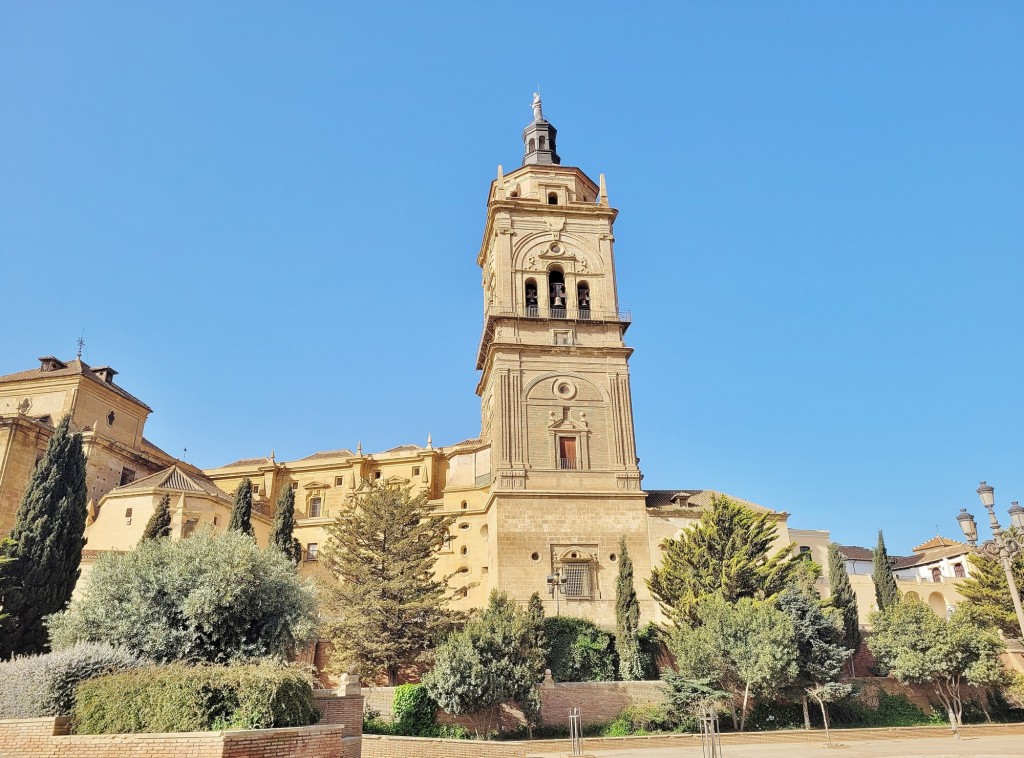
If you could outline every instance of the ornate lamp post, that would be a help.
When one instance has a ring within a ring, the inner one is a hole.
[[[554,597],[556,604],[556,616],[560,615],[559,600],[559,596],[563,591],[563,587],[567,581],[567,577],[563,576],[559,568],[556,568],[553,574],[548,575],[546,579],[550,592]]]
[[[994,509],[994,489],[982,480],[977,492],[990,517],[990,526],[993,538],[984,542],[980,547],[988,555],[1001,561],[1006,573],[1009,589],[1021,630],[1022,638],[1024,640],[1024,610],[1019,592],[1014,578],[1012,562],[1014,557],[1024,551],[1024,547],[1003,530],[996,517]],[[962,509],[957,519],[969,544],[977,547],[978,531],[974,517],[966,509]],[[1012,525],[1019,531],[1024,531],[1024,509],[1017,501],[1013,501],[1009,510]]]

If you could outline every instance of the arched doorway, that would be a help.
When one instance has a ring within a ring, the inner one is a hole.
[[[947,603],[943,595],[938,592],[933,592],[929,595],[928,604],[933,611],[937,615],[943,618],[947,617]]]

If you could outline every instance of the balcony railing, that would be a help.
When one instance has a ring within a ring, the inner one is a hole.
[[[487,317],[512,317],[536,319],[553,319],[577,321],[614,322],[631,323],[631,312],[627,311],[598,310],[587,308],[551,308],[539,306],[526,306],[509,308],[490,308],[487,312]]]
[[[576,459],[566,458],[558,458],[558,465],[559,469],[577,469],[578,467]]]

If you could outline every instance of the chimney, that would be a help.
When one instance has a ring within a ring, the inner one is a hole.
[[[53,356],[47,356],[38,358],[41,364],[40,369],[43,372],[49,372],[61,369],[66,368],[66,364],[59,360]]]
[[[92,369],[94,374],[98,376],[101,380],[108,384],[113,384],[113,377],[119,372],[108,366],[103,366],[101,367],[96,367]]]

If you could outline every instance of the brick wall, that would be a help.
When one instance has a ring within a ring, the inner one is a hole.
[[[344,736],[358,736],[362,734],[362,727],[364,704],[363,698],[359,696],[353,696],[341,697],[321,691],[316,694],[314,698],[316,706],[323,712],[319,724],[344,725]]]
[[[580,707],[583,724],[603,724],[612,721],[630,706],[660,703],[664,701],[663,683],[659,681],[637,681],[633,682],[600,682],[556,683],[552,686],[538,688],[541,698],[541,722],[546,725],[556,725],[568,727],[568,710],[572,707]]]
[[[662,681],[641,681],[637,682],[602,682],[556,683],[552,686],[542,686],[538,689],[541,699],[541,721],[544,725],[568,727],[568,708],[579,706],[584,724],[605,724],[617,718],[625,708],[635,705],[642,705],[663,702]],[[373,709],[385,720],[393,719],[393,706],[394,688],[390,687],[363,688],[367,708]],[[500,716],[503,729],[513,729],[525,723],[521,712],[517,707],[505,706]],[[469,719],[453,717],[439,710],[438,719],[440,723],[472,727]]]
[[[67,735],[67,719],[44,718],[0,722],[0,755],[4,758],[128,758],[280,758],[284,756],[302,756],[306,758],[360,758],[361,739],[358,735],[346,736],[343,725],[323,725],[279,729],[163,734]]]
[[[362,743],[362,758],[525,758],[527,754],[527,742],[492,742],[404,737],[394,737],[378,735],[364,735]]]

